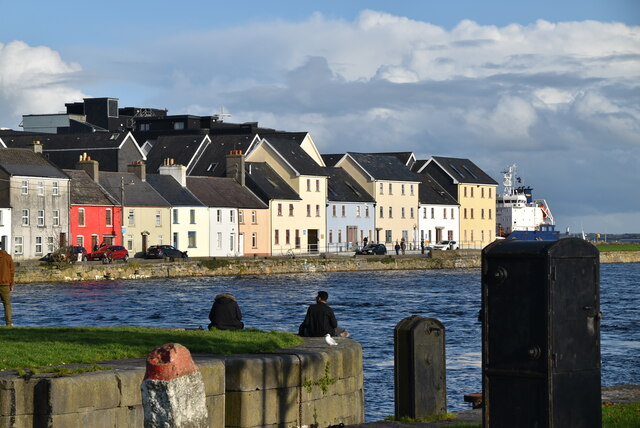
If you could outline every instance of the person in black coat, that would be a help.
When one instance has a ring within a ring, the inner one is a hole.
[[[337,321],[333,311],[326,303],[328,299],[328,293],[325,291],[319,291],[316,299],[316,303],[309,306],[304,320],[299,329],[299,335],[311,337],[322,337],[328,334],[335,337],[337,326]]]
[[[224,293],[216,296],[214,302],[210,311],[209,318],[211,322],[208,327],[211,331],[214,327],[223,330],[238,330],[244,328],[244,324],[242,321],[242,315],[236,299],[230,294]]]

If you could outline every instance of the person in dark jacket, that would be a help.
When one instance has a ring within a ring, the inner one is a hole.
[[[8,327],[13,327],[12,320],[11,293],[14,288],[14,279],[15,269],[12,257],[2,248],[2,244],[0,244],[0,295],[4,308],[4,312],[5,322]]]
[[[316,299],[316,303],[309,306],[304,320],[299,329],[299,335],[311,337],[322,337],[328,334],[335,336],[337,332],[337,321],[333,311],[326,303],[328,299],[328,293],[325,291],[319,291]],[[343,331],[345,329],[339,329]]]
[[[214,328],[224,330],[238,330],[244,328],[244,324],[242,321],[242,315],[238,303],[233,295],[226,293],[216,295],[214,302],[210,311],[209,318],[211,322],[208,327],[210,331]]]

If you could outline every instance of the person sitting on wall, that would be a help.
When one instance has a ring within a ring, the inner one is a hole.
[[[242,321],[242,315],[238,303],[233,295],[226,293],[222,293],[215,297],[214,302],[210,311],[209,318],[211,322],[208,327],[210,331],[214,328],[224,330],[238,330],[244,328],[244,324]]]
[[[335,336],[339,335],[343,337],[348,337],[349,333],[343,328],[338,327],[337,319],[331,307],[327,305],[328,295],[327,291],[319,291],[316,297],[316,303],[309,306],[303,323],[300,325],[298,334],[301,336],[314,337],[322,337],[328,334]]]

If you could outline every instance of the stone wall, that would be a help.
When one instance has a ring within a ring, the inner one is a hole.
[[[307,338],[304,345],[263,354],[231,355],[192,355],[203,376],[210,424],[212,428],[232,427],[299,426],[316,424],[324,426],[342,423],[346,425],[364,422],[364,395],[361,345],[349,339],[339,339],[339,346],[329,348],[322,338]],[[19,378],[13,371],[0,372],[0,427],[26,428],[43,427],[142,427],[144,420],[140,388],[144,375],[145,359],[130,359],[99,363],[111,370],[59,377],[46,374],[35,375],[28,379]]]

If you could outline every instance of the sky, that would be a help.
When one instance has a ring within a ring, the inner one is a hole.
[[[258,122],[262,126],[288,131],[309,131],[320,153],[410,151],[419,159],[440,156],[469,158],[502,186],[502,170],[514,163],[523,182],[533,187],[534,197],[547,200],[560,231],[640,234],[640,0],[492,1],[394,1],[327,0],[320,2],[286,0],[221,2],[216,0],[133,2],[114,0],[101,4],[73,1],[0,0],[0,127],[20,129],[21,115],[64,112],[64,104],[88,97],[118,97],[120,106],[166,108],[170,114],[212,115],[224,109],[230,122]]]

